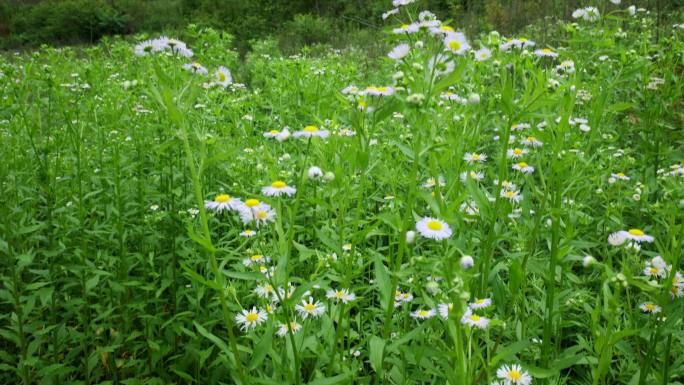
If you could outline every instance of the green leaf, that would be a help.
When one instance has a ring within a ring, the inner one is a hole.
[[[270,323],[268,328],[264,333],[263,337],[261,337],[259,343],[255,346],[253,351],[253,355],[248,366],[249,370],[253,370],[260,366],[272,346],[273,329],[274,329],[273,323]]]
[[[498,351],[498,352],[492,359],[490,363],[490,367],[496,367],[499,362],[505,359],[507,359],[528,347],[532,344],[529,340],[522,340],[524,341],[519,341],[509,345],[502,349]]]
[[[385,344],[385,340],[377,336],[372,336],[369,342],[369,347],[370,363],[372,368],[376,371],[377,375],[381,378],[383,375],[383,359]]]
[[[345,374],[341,374],[333,377],[321,378],[316,379],[309,383],[307,384],[310,385],[331,385],[343,383],[347,381],[351,378],[351,374],[347,373]]]

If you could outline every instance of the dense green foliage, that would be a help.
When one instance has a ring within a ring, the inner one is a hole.
[[[345,384],[493,384],[501,377],[523,381],[527,373],[535,384],[684,384],[684,282],[679,274],[684,270],[684,166],[684,25],[658,25],[656,14],[599,1],[601,17],[593,21],[562,18],[528,27],[526,38],[508,39],[495,32],[469,36],[470,51],[459,33],[416,27],[416,33],[392,33],[403,21],[416,20],[420,6],[411,3],[382,24],[384,46],[394,47],[393,58],[370,56],[366,47],[308,47],[296,55],[284,54],[276,37],[251,42],[251,50],[241,61],[232,35],[199,23],[182,30],[194,58],[181,57],[178,42],[165,40],[153,50],[116,36],[81,49],[45,47],[0,58],[0,384]],[[335,38],[337,28],[303,15],[282,23],[304,45]],[[123,20],[104,3],[96,11],[65,0],[63,9],[97,15],[98,20]],[[269,31],[247,1],[239,2],[245,23]],[[296,307],[311,297],[323,310],[314,316]],[[211,14],[208,0],[184,4],[202,16]],[[248,329],[242,319],[252,308],[260,318]],[[378,19],[374,1],[359,17]],[[216,73],[220,65],[230,68],[235,79]],[[292,1],[298,15],[313,5]],[[45,26],[64,22],[58,13]],[[96,28],[73,20],[72,28]],[[322,14],[335,3],[320,1]]]
[[[368,36],[381,25],[380,14],[387,9],[388,0],[289,0],[285,1],[259,0],[49,0],[36,1],[7,0],[0,5],[0,48],[31,46],[42,44],[92,43],[107,35],[181,30],[190,23],[225,31],[236,37],[237,47],[241,52],[248,50],[250,40],[274,36],[279,37],[283,49],[293,51],[306,44],[325,43],[342,46],[351,41],[363,44],[372,42],[377,36]],[[494,30],[509,34],[539,19],[550,16],[569,16],[570,12],[586,2],[579,0],[422,0],[422,7],[435,11],[442,20],[452,20],[454,24],[471,33]],[[636,0],[629,4],[647,7],[669,23],[672,11],[684,5],[684,0]]]

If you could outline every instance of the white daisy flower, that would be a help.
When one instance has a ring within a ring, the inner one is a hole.
[[[395,14],[399,13],[399,9],[397,8],[395,8],[383,13],[382,15],[382,19],[385,20],[390,16]]]
[[[411,313],[411,317],[415,319],[420,319],[422,320],[432,318],[436,313],[434,309],[424,310],[425,309],[420,309]]]
[[[295,320],[287,324],[280,324],[278,329],[276,333],[278,337],[283,337],[287,335],[290,331],[294,334],[300,330],[301,330],[302,326],[302,325]]]
[[[444,44],[447,49],[453,53],[459,55],[463,55],[471,48],[467,41],[465,35],[459,32],[455,32],[447,35],[444,40]]]
[[[333,299],[342,302],[345,304],[355,300],[356,298],[355,294],[350,292],[346,289],[342,289],[334,290],[331,289],[326,292],[326,298]]]
[[[214,76],[215,80],[215,84],[219,85],[223,87],[228,87],[232,82],[233,81],[231,73],[229,69],[225,67],[221,66],[215,71]]]
[[[654,241],[654,237],[651,236],[644,233],[642,230],[633,228],[635,229],[630,229],[626,231],[620,231],[619,233],[623,238],[627,240],[631,240],[637,242],[646,242],[650,243]]]
[[[227,211],[236,211],[241,207],[242,203],[240,199],[232,197],[227,194],[220,194],[215,197],[213,201],[205,201],[205,209],[214,211],[218,212]]]
[[[392,3],[394,7],[398,7],[408,5],[416,1],[417,0],[393,0],[393,2]]]
[[[272,130],[263,133],[263,136],[267,138],[272,138],[277,140],[281,142],[287,139],[291,136],[290,132],[288,128],[284,128],[282,131],[278,130]]]
[[[508,385],[528,385],[532,382],[532,378],[527,372],[523,370],[519,364],[514,364],[510,366],[504,365],[497,370],[497,377],[502,380]]]
[[[416,230],[424,237],[436,240],[442,240],[448,238],[452,235],[452,231],[448,224],[438,219],[433,218],[429,217],[425,217],[416,223]]]
[[[622,233],[623,232],[614,232],[616,233],[611,233],[608,237],[608,243],[614,246],[619,246],[625,243],[627,239],[626,238]]]
[[[263,224],[274,220],[275,216],[275,210],[272,209],[270,205],[259,201],[255,199],[247,199],[238,209],[239,215],[244,224],[248,224],[255,221],[257,225]]]
[[[625,174],[621,172],[617,172],[619,173],[611,173],[611,178],[613,178],[616,180],[630,180],[630,177]]]
[[[540,147],[544,144],[543,143],[533,136],[529,136],[520,140],[520,143],[526,146],[536,147]]]
[[[544,48],[542,49],[538,49],[534,51],[534,54],[539,57],[549,57],[554,58],[558,57],[558,53],[555,52],[549,48]]]
[[[422,186],[422,187],[427,188],[432,188],[438,185],[443,188],[446,184],[445,180],[443,176],[438,176],[437,180],[433,177],[428,178],[426,181]]]
[[[250,229],[247,229],[243,231],[238,234],[242,237],[253,237],[257,235],[258,234],[254,231]]]
[[[262,193],[266,196],[274,197],[278,197],[282,195],[293,196],[296,192],[296,188],[287,185],[285,182],[279,180],[273,182],[270,186],[266,186],[261,189]]]
[[[418,32],[420,29],[420,25],[416,23],[411,23],[413,24],[404,24],[397,28],[393,29],[393,33],[396,34],[412,34]]]
[[[477,299],[473,302],[469,303],[469,305],[468,305],[470,309],[483,309],[488,307],[492,305],[492,300],[488,298],[485,298],[481,299]]]
[[[519,123],[512,125],[511,128],[512,131],[520,131],[531,128],[531,125],[528,123]]]
[[[203,66],[199,63],[195,62],[192,63],[185,64],[184,63],[183,68],[192,72],[196,74],[204,75],[208,74],[208,70]]]
[[[450,91],[445,91],[447,92],[443,92],[440,94],[440,98],[450,101],[453,101],[459,104],[466,105],[468,100]]]
[[[318,179],[322,177],[323,176],[323,172],[319,167],[313,166],[308,169],[307,174],[308,178],[311,179]]]
[[[462,324],[481,329],[486,329],[488,325],[490,320],[488,318],[475,314],[468,308],[461,319]]]
[[[254,265],[262,265],[271,261],[270,257],[261,255],[255,254],[243,260],[243,265],[247,267]]]
[[[487,154],[469,153],[465,153],[463,159],[464,160],[470,164],[477,163],[482,163],[486,162],[487,158]]]
[[[413,296],[410,292],[402,293],[404,292],[399,291],[395,291],[395,298],[394,296],[395,301],[394,306],[397,307],[401,306],[404,303],[408,303],[412,301],[414,297]]]
[[[273,297],[275,294],[275,288],[270,284],[262,284],[264,285],[259,285],[255,288],[255,292],[259,297],[268,299]]]
[[[308,125],[303,128],[303,130],[294,132],[292,135],[294,138],[303,137],[307,138],[314,137],[327,138],[330,134],[328,130],[321,130],[317,127],[312,125]]]
[[[521,201],[523,197],[516,189],[507,189],[505,188],[501,190],[500,195],[503,198],[505,198],[511,201],[516,203]]]
[[[382,96],[388,96],[392,95],[395,91],[396,90],[392,87],[384,86],[368,86],[366,89],[360,92],[361,95]]]
[[[409,44],[404,43],[399,45],[398,45],[392,49],[393,50],[389,52],[387,56],[392,59],[395,60],[400,60],[407,56],[409,54],[410,48]]]
[[[476,61],[485,61],[490,59],[492,55],[491,50],[485,47],[484,47],[474,52]]]
[[[262,310],[254,307],[250,310],[242,310],[242,312],[236,315],[235,320],[240,326],[241,330],[245,331],[248,329],[253,329],[260,324],[266,321],[268,318],[267,314]]]
[[[302,300],[301,304],[295,305],[295,310],[305,319],[309,317],[316,318],[325,313],[326,310],[325,305],[318,301],[314,301],[312,297],[309,297],[308,301],[304,299]]]
[[[434,35],[446,35],[454,33],[455,31],[453,27],[446,25],[441,25],[430,28],[430,33]]]
[[[511,149],[507,149],[507,156],[514,159],[519,158],[525,155],[529,152],[529,150],[525,148],[521,149],[522,148],[515,148]]]
[[[474,180],[478,182],[483,180],[484,178],[484,173],[482,172],[471,171],[467,172],[465,171],[460,173],[460,179],[463,183],[464,182],[469,179],[470,179]]]
[[[350,85],[346,87],[340,92],[343,94],[349,94],[353,95],[358,93],[360,91],[359,88],[353,85]]]
[[[639,307],[643,312],[647,313],[656,314],[661,312],[662,308],[659,306],[651,302],[647,302],[639,305]]]
[[[521,172],[526,174],[535,172],[534,171],[534,167],[533,167],[529,165],[525,162],[521,162],[514,164],[511,169],[517,170]]]
[[[440,317],[446,320],[449,316],[450,311],[453,310],[453,303],[442,303],[438,305],[438,310]]]

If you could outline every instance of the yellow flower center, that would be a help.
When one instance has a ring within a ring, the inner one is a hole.
[[[249,258],[253,261],[258,261],[262,259],[263,258],[262,255],[253,255]]]
[[[403,294],[399,291],[395,291],[395,296],[400,296]]]
[[[513,151],[514,154],[517,155],[521,155],[523,152],[523,150],[519,148],[515,148]]]
[[[268,213],[267,212],[263,210],[260,210],[256,212],[256,217],[261,220],[263,220],[267,218],[268,217]]]
[[[530,137],[527,137],[527,141],[531,142],[536,141],[536,138],[532,136],[528,136]]]
[[[476,161],[481,159],[481,156],[478,154],[473,154],[472,156],[472,160],[475,160]]]
[[[365,101],[361,101],[358,103],[358,107],[361,108],[365,108],[367,107],[367,103]]]
[[[257,313],[251,312],[245,316],[245,317],[248,322],[253,323],[257,321],[259,317]]]
[[[422,310],[418,312],[421,317],[424,317],[428,315],[429,313],[429,311],[427,310]]]
[[[231,199],[230,195],[224,194],[220,194],[215,197],[215,202],[221,203],[225,203],[229,201]]]
[[[317,127],[312,125],[307,125],[309,126],[305,126],[303,130],[307,132],[314,132],[318,131],[318,129]]]
[[[480,320],[481,318],[480,316],[476,315],[471,315],[470,318],[471,320],[476,322]]]
[[[649,270],[650,273],[652,274],[656,274],[658,273],[658,269],[654,268],[656,267],[651,267]]]
[[[442,229],[443,227],[442,223],[438,221],[432,220],[427,223],[428,230],[429,229],[434,231],[438,231]]]
[[[313,312],[315,310],[315,306],[311,303],[308,303],[304,305],[304,310],[307,312]]]
[[[529,165],[525,162],[521,162],[517,164],[519,165],[518,166],[521,168],[527,168],[528,166]]]
[[[642,236],[646,234],[642,231],[643,230],[638,229],[631,229],[627,232],[631,235],[636,236]]]
[[[276,135],[280,133],[280,131],[278,130],[271,130],[270,133],[274,135]]]
[[[449,48],[454,51],[457,51],[461,49],[461,44],[457,40],[453,40],[448,43]]]
[[[545,48],[541,50],[543,51],[541,52],[548,53],[554,52],[552,50],[548,48]]]
[[[377,90],[380,92],[384,92],[388,91],[388,88],[386,87],[377,87]]]
[[[506,197],[510,197],[509,198],[514,196],[514,192],[512,191],[506,191],[505,193]]]
[[[248,207],[254,207],[258,205],[259,205],[260,202],[256,199],[248,199],[245,201],[245,205]]]
[[[225,81],[226,80],[226,76],[224,72],[220,71],[218,73],[218,77],[221,82]]]
[[[624,173],[620,172],[616,174],[618,177],[624,177],[625,175]]]
[[[267,305],[266,307],[266,311],[269,313],[272,313],[273,311],[273,307],[271,305]]]
[[[510,379],[513,380],[519,380],[522,378],[522,374],[520,371],[516,370],[510,370],[508,374]]]
[[[402,296],[403,299],[408,299],[410,295],[409,293],[403,293]]]
[[[292,321],[294,322],[290,322],[289,326],[290,330],[295,330],[297,327],[298,326],[296,322]]]
[[[339,290],[335,292],[335,296],[338,298],[341,298],[345,296],[345,292],[340,290]]]
[[[647,304],[646,303],[645,307],[647,311],[651,311],[651,312],[655,310],[655,305],[651,303]]]
[[[485,301],[485,299],[479,299],[474,302],[479,305],[484,303]]]
[[[441,27],[441,31],[446,32],[454,32],[454,28],[450,26],[446,26],[446,25]]]
[[[528,41],[528,39],[526,38],[520,38],[518,39],[520,42],[524,42],[523,43]]]
[[[400,28],[405,30],[409,28],[411,26],[407,24],[402,24]]]
[[[282,189],[283,188],[287,186],[285,182],[281,181],[274,181],[271,186],[274,188]]]

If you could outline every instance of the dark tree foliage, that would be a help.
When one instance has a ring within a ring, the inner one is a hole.
[[[392,7],[390,0],[130,0],[5,0],[0,3],[0,48],[33,46],[44,43],[57,44],[91,43],[106,35],[146,32],[154,33],[179,30],[192,23],[202,26],[210,26],[234,35],[237,47],[244,52],[250,45],[250,41],[271,36],[278,37],[285,48],[297,48],[318,43],[341,44],[356,37],[355,32],[379,30],[383,25],[380,15]],[[452,24],[471,33],[495,29],[503,33],[511,33],[541,18],[548,16],[568,16],[576,7],[590,3],[585,0],[419,0],[420,5],[435,12],[443,20],[450,20]],[[638,0],[630,2],[666,16],[674,9],[684,5],[684,0]]]

